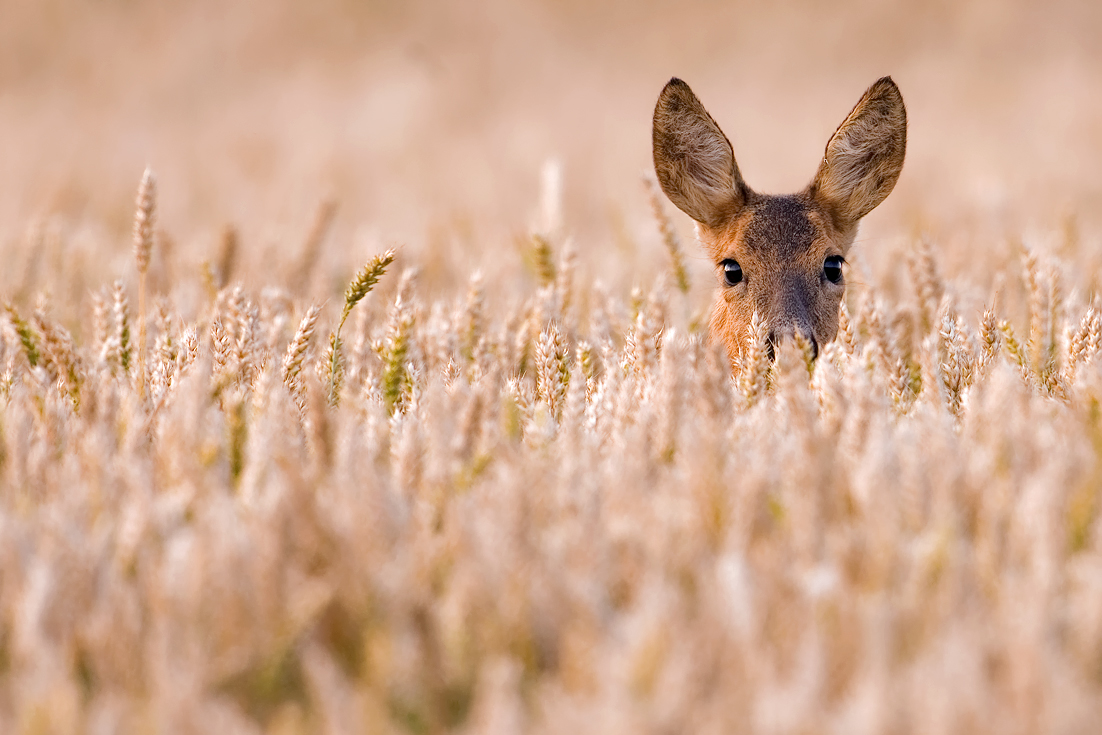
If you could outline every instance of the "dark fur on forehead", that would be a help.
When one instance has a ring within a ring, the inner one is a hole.
[[[763,196],[751,206],[750,217],[745,226],[745,244],[751,249],[762,253],[771,252],[783,257],[792,257],[807,251],[811,246],[815,236],[816,230],[809,218],[809,208],[798,196]]]

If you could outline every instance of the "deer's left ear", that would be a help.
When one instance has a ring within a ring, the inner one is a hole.
[[[900,174],[904,162],[906,143],[906,112],[901,93],[890,77],[884,77],[870,87],[828,142],[823,160],[811,186],[812,193],[833,215],[842,228],[852,227],[890,194]]]

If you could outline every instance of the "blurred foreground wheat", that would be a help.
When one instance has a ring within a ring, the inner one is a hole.
[[[841,335],[814,364],[792,345],[771,365],[758,348],[739,358],[736,374],[683,315],[687,278],[671,226],[662,224],[673,266],[649,289],[622,300],[574,280],[573,250],[550,234],[532,237],[540,286],[525,304],[491,305],[476,273],[465,296],[451,302],[420,290],[416,269],[385,275],[394,253],[381,254],[353,279],[338,313],[276,287],[257,294],[209,277],[211,298],[188,320],[170,299],[146,291],[155,191],[148,173],[140,195],[135,241],[141,289],[135,314],[124,282],[100,290],[76,340],[43,298],[32,312],[4,305],[0,364],[0,732],[760,733],[1090,732],[1102,712],[1102,539],[1098,527],[1102,463],[1102,315],[1062,288],[1056,263],[1031,250],[1023,255],[1029,322],[1015,329],[993,302],[983,315],[962,314],[925,243],[913,247],[910,296],[863,289],[843,317]],[[393,282],[386,298],[369,293],[380,278]]]

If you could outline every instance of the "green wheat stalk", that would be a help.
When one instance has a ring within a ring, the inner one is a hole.
[[[373,289],[395,258],[395,249],[389,249],[383,253],[374,257],[356,276],[350,283],[345,293],[345,301],[340,320],[336,329],[331,335],[328,353],[328,400],[330,405],[336,407],[339,402],[339,393],[343,383],[343,358],[341,353],[342,345],[340,333],[353,308]]]

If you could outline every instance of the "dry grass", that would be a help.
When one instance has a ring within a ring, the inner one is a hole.
[[[617,14],[564,3],[477,3],[470,17],[408,6],[245,2],[215,23],[186,6],[57,0],[3,9],[0,45],[0,152],[9,173],[0,185],[0,378],[0,733],[494,733],[1087,733],[1102,719],[1102,322],[1097,299],[1100,188],[1087,160],[1102,149],[1102,69],[1086,32],[1099,17],[1094,5],[1009,6],[1001,15],[978,5],[883,11],[854,2],[844,24],[813,5]],[[793,344],[772,365],[756,343],[733,374],[703,336],[711,279],[683,218],[637,182],[647,160],[652,99],[672,72],[690,76],[731,135],[750,184],[780,190],[801,184],[853,95],[886,70],[900,82],[912,116],[912,146],[898,192],[871,216],[853,254],[839,337],[814,364]],[[212,69],[227,47],[242,49],[234,64]],[[697,41],[674,50],[666,34]],[[734,84],[730,68],[758,70]]]

